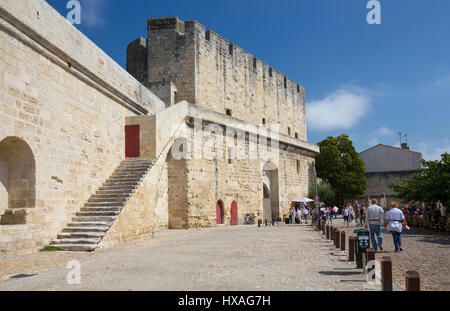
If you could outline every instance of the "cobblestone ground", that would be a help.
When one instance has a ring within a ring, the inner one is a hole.
[[[393,264],[393,283],[403,290],[405,289],[405,272],[409,270],[415,270],[420,273],[421,279],[421,289],[431,291],[450,291],[450,234],[428,231],[418,228],[413,228],[409,231],[405,229],[402,235],[404,252],[394,253],[394,247],[392,235],[383,228],[383,243],[384,251],[379,251],[376,255],[376,259],[380,260],[383,256],[387,256],[391,257]],[[346,249],[348,249],[348,238],[349,234],[355,235],[352,231],[357,228],[354,221],[349,228],[345,229],[347,240]],[[343,227],[343,221],[339,219],[333,223],[342,230]]]
[[[91,253],[42,253],[11,259],[0,259],[0,275],[5,279],[0,284],[0,290],[193,290],[299,290],[346,291],[373,290],[378,288],[367,288],[365,279],[360,270],[353,269],[355,265],[346,261],[348,255],[337,250],[323,236],[307,225],[281,225],[273,227],[242,226],[183,231],[168,231],[160,234],[157,240],[115,249],[98,251]],[[67,286],[66,277],[68,271],[65,267],[66,263],[74,258],[81,262],[81,285]],[[20,279],[10,279],[9,276],[18,273],[38,274],[34,276]]]

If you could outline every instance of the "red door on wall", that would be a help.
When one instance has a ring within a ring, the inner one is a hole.
[[[231,225],[237,225],[238,223],[238,207],[236,202],[234,201],[233,200],[231,207]]]
[[[218,202],[216,206],[216,224],[222,224],[222,208],[219,202]]]
[[[138,125],[127,125],[129,126],[125,126],[125,153],[126,157],[139,157],[140,155],[140,126]]]

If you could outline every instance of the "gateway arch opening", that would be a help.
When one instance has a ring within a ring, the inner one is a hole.
[[[270,222],[279,218],[280,213],[279,208],[279,191],[278,172],[278,168],[271,162],[269,162],[264,165],[263,170],[263,203],[264,219]]]

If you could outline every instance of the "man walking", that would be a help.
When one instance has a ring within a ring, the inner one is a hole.
[[[381,219],[384,218],[384,212],[381,207],[377,205],[377,199],[373,198],[371,201],[371,205],[367,208],[366,220],[369,226],[371,241],[374,248],[376,252],[378,249],[383,250],[382,243],[381,222]],[[375,239],[375,235],[377,235],[378,245]],[[365,227],[367,228],[367,223]]]

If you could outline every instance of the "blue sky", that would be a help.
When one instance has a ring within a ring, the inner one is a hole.
[[[366,21],[368,0],[243,0],[239,1],[187,0],[158,1],[142,0],[125,1],[115,0],[81,0],[82,10],[81,24],[78,28],[124,68],[126,59],[125,51],[129,42],[139,36],[146,37],[146,18],[151,17],[176,16],[183,20],[196,20],[254,55],[307,88],[308,140],[315,144],[330,135],[349,134],[359,152],[378,143],[399,145],[398,131],[408,133],[409,144],[413,150],[421,151],[426,159],[437,159],[441,153],[450,151],[450,0],[381,0],[381,25],[369,25]],[[48,0],[63,16],[67,15],[66,0]]]

